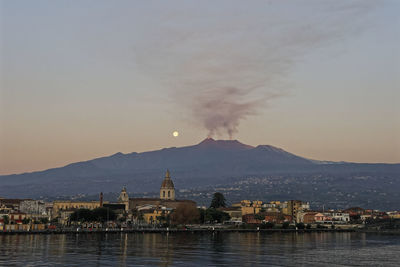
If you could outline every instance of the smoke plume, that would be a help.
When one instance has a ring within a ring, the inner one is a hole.
[[[198,125],[202,125],[208,132],[208,136],[229,134],[230,139],[237,132],[241,121],[263,111],[273,99],[286,94],[290,83],[288,76],[294,65],[316,50],[323,51],[324,47],[348,37],[356,33],[365,26],[366,15],[373,5],[368,1],[319,2],[308,1],[295,3],[267,2],[262,1],[243,4],[229,4],[211,9],[207,6],[187,7],[184,12],[169,13],[158,22],[156,27],[143,34],[144,43],[136,46],[136,62],[149,76],[167,89],[171,98],[189,119]]]

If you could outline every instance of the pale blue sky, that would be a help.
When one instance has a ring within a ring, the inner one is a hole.
[[[68,163],[121,152],[143,151],[165,147],[189,145],[199,142],[209,134],[204,123],[214,111],[199,110],[198,98],[218,95],[220,88],[228,86],[245,90],[257,87],[237,101],[257,100],[276,93],[281,95],[253,108],[252,115],[239,117],[234,138],[251,145],[268,144],[281,147],[293,153],[313,159],[364,162],[400,162],[400,53],[400,1],[115,1],[1,1],[1,56],[0,174],[37,170],[64,165]],[[215,129],[221,133],[216,138],[229,138],[223,127]],[[171,137],[174,129],[181,133],[178,138]]]

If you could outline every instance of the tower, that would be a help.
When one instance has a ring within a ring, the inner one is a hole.
[[[120,194],[118,198],[118,202],[125,204],[125,210],[128,211],[129,209],[129,198],[128,194],[126,190],[126,189],[125,185],[122,189]]]
[[[103,207],[103,192],[101,192],[100,195],[99,199],[99,203],[100,207]]]
[[[129,197],[127,192],[126,189],[125,185],[122,189],[118,199],[118,202],[125,202],[129,201]]]
[[[166,173],[165,177],[162,183],[160,191],[160,199],[171,200],[175,200],[175,191],[173,182],[171,179],[169,170],[167,170]]]

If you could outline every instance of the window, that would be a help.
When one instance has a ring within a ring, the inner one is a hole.
[[[165,197],[165,191],[163,191],[163,197]]]
[[[168,197],[170,197],[170,191],[168,191]]]

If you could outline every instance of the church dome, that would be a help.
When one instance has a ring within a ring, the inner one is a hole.
[[[167,170],[166,175],[162,183],[161,188],[166,188],[173,189],[174,187],[173,181],[172,180],[170,176],[169,170]]]

